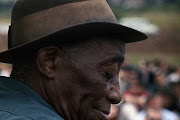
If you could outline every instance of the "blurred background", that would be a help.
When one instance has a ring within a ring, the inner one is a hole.
[[[180,106],[180,37],[179,33],[180,29],[180,0],[107,0],[111,7],[120,24],[122,24],[146,33],[150,37],[146,40],[141,42],[127,44],[126,51],[126,59],[124,64],[120,73],[120,84],[121,90],[123,94],[123,100],[120,105],[112,105],[112,111],[109,117],[110,120],[179,120]],[[8,27],[10,23],[10,10],[15,0],[0,0],[0,52],[7,49],[7,37]],[[11,71],[12,66],[4,63],[0,63],[0,76],[9,76]]]

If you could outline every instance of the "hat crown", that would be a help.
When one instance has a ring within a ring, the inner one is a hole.
[[[21,45],[34,41],[57,32],[58,31],[82,24],[89,23],[100,22],[117,23],[117,21],[109,6],[105,0],[67,0],[66,3],[62,2],[64,0],[43,0],[41,3],[39,0],[36,2],[33,0],[33,2],[29,1],[31,0],[26,0],[24,1],[20,0],[15,3],[15,4],[12,11],[12,16],[15,15],[12,19],[9,35],[8,48],[12,48]],[[41,6],[40,3],[45,5]]]
[[[41,11],[54,7],[65,4],[76,2],[83,1],[87,1],[85,0],[18,0],[14,3],[11,13],[11,19],[12,23],[24,17],[25,16]]]

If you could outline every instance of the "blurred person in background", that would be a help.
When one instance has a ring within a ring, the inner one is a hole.
[[[131,80],[130,88],[126,91],[125,91],[123,95],[123,99],[125,103],[129,103],[129,102],[134,104],[137,108],[138,111],[142,109],[146,100],[148,95],[148,91],[146,89],[145,90],[141,81],[137,79],[133,79],[135,80]]]
[[[137,117],[138,111],[138,110],[136,106],[134,106],[136,105],[130,102],[127,102],[122,104],[121,103],[119,111],[118,120],[135,120],[136,115]]]
[[[129,75],[130,81],[129,79],[130,83],[130,87],[123,93],[123,103],[120,107],[119,120],[134,120],[134,118],[137,114],[139,110],[140,111],[143,108],[148,95],[148,91],[144,89],[141,79],[139,77],[138,73],[135,69],[131,71]]]
[[[151,84],[150,89],[151,87],[150,91],[153,93],[155,93],[160,90],[167,87],[168,85],[165,75],[165,73],[161,70],[158,70],[154,71],[154,77],[153,84]]]
[[[110,114],[108,116],[108,120],[118,120],[119,109],[119,105],[111,105]]]
[[[175,72],[170,73],[167,77],[167,79],[168,83],[179,82],[180,80],[180,67],[178,68],[176,68]]]
[[[154,81],[154,75],[152,71],[150,71],[149,67],[149,63],[147,61],[143,60],[141,60],[138,65],[138,70],[140,74],[142,82],[143,82],[143,86],[150,92],[151,92],[151,87]]]
[[[119,74],[120,88],[122,93],[128,89],[130,85],[130,76],[131,78],[130,74],[131,74],[133,70],[133,66],[129,64],[125,65],[124,64]]]
[[[175,95],[177,102],[176,100],[176,105],[174,109],[173,110],[177,112],[179,115],[180,117],[180,81],[176,82],[174,82],[170,84],[171,87],[170,88],[171,90]]]
[[[155,72],[159,70],[165,73],[166,75],[167,72],[168,64],[165,62],[159,59],[154,59],[152,62],[151,67],[151,71],[154,72]]]
[[[156,94],[152,94],[154,95],[149,96],[146,102],[146,104],[144,110],[140,111],[137,115],[135,120],[179,120],[178,116],[173,112],[164,108],[163,107],[163,97],[158,93]]]
[[[170,86],[168,88],[164,88],[159,91],[158,94],[162,97],[163,101],[162,100],[163,105],[162,103],[163,108],[176,112],[176,110],[178,106],[177,107],[178,101],[178,100],[175,95],[175,93],[172,87],[171,89]]]

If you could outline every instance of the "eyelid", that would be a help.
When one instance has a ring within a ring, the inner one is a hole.
[[[112,81],[113,79],[116,75],[116,74],[120,74],[119,73],[121,66],[122,63],[116,62],[109,62],[107,63],[106,63],[101,66],[100,67],[100,71],[105,78],[105,81],[108,82]]]
[[[113,62],[122,63],[124,62],[125,58],[121,56],[116,58],[115,59],[114,57]]]
[[[117,63],[107,63],[101,66],[100,69],[103,71],[107,71],[109,73],[114,73],[119,72],[119,70],[121,66],[120,64],[116,62]]]
[[[111,74],[107,71],[105,71],[105,77],[109,80],[113,78],[113,75]]]
[[[113,80],[113,79],[116,75],[116,74],[120,73],[119,72],[119,69],[117,68],[112,68],[112,70],[108,69],[107,68],[104,72],[106,80],[106,82],[108,82],[112,80]],[[117,72],[118,72],[119,73],[117,73]]]

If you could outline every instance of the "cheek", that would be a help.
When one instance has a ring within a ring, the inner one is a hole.
[[[101,98],[105,97],[108,93],[109,89],[108,91],[108,84],[107,86],[106,82],[99,82],[97,81],[95,82],[91,83],[93,82],[90,83],[88,88],[86,89],[88,89],[90,94],[94,99],[95,100],[101,99]]]
[[[89,83],[89,86],[85,89],[88,89],[88,94],[86,94],[86,98],[81,101],[81,111],[80,113],[84,115],[84,119],[87,120],[103,120],[105,119],[104,117],[106,116],[102,116],[101,113],[97,112],[94,108],[102,108],[104,107],[109,108],[109,104],[107,100],[106,101],[106,96],[108,92],[108,89],[106,84],[102,84],[97,82],[95,83],[91,83],[91,86]]]
[[[79,87],[80,91],[84,92],[85,91],[87,92],[88,90],[88,94],[97,96],[97,97],[100,96],[105,96],[106,92],[107,94],[108,88],[107,83],[105,81],[102,77],[102,76],[99,75],[98,72],[94,72],[90,71],[92,72],[83,73],[83,72],[78,75],[79,77],[77,78],[79,78],[76,83],[78,86],[79,84]]]
[[[102,113],[96,110],[97,109],[106,109],[106,110],[110,109],[110,104],[106,98],[108,92],[107,85],[106,86],[100,85],[95,84],[97,85],[92,88],[95,88],[90,90],[91,92],[89,96],[91,96],[91,99],[88,100],[87,104],[84,104],[84,107],[86,111],[84,114],[85,114],[84,117],[85,115],[85,120],[107,120],[108,116],[103,114],[102,116]],[[81,102],[84,103],[84,101]]]

